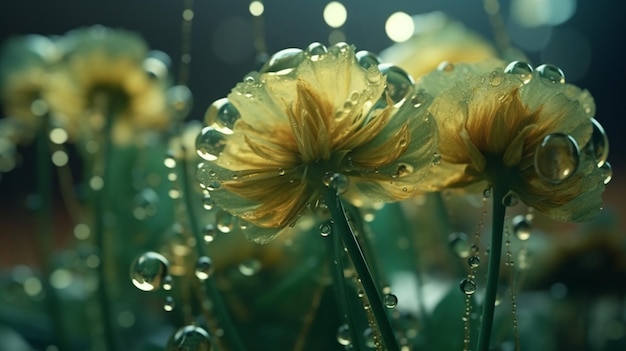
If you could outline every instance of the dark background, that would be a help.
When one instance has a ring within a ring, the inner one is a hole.
[[[623,1],[615,0],[586,1],[578,0],[576,11],[572,19],[552,29],[579,32],[585,39],[592,55],[588,57],[584,47],[571,49],[565,55],[556,55],[555,64],[564,68],[567,76],[567,66],[575,66],[581,60],[589,59],[587,73],[570,81],[590,91],[597,102],[597,118],[607,130],[611,145],[609,160],[614,167],[614,177],[605,194],[606,207],[624,209],[621,198],[625,161],[622,155],[625,149],[624,124],[625,81],[626,61],[622,53],[625,42],[623,34],[625,6]],[[34,33],[49,35],[61,35],[74,28],[97,24],[139,32],[152,48],[168,53],[173,61],[172,69],[176,78],[181,50],[181,31],[183,0],[110,0],[106,1],[86,0],[23,0],[3,2],[0,8],[0,43],[14,35]],[[255,67],[252,18],[248,12],[248,0],[195,0],[194,5],[190,75],[188,84],[194,95],[194,106],[190,118],[201,119],[206,109],[215,99],[225,96],[244,75]],[[401,11],[416,14],[440,10],[463,22],[489,39],[493,38],[488,19],[479,0],[456,1],[396,0],[392,1],[344,0],[349,16],[342,29],[346,36],[346,41],[361,49],[378,52],[393,44],[384,31],[385,20],[392,12]],[[326,42],[331,29],[323,22],[322,11],[328,1],[265,0],[264,20],[268,51],[272,53],[286,47],[305,47],[313,41]],[[4,175],[0,183],[0,195],[5,204],[26,193],[33,171],[32,163],[25,157],[21,165],[10,174]],[[532,65],[540,65],[544,53],[540,52],[528,52]],[[509,1],[502,1],[502,13],[507,21],[509,16]],[[549,42],[545,51],[558,52],[559,42]]]

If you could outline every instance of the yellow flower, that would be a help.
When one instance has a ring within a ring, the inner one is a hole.
[[[392,63],[397,65],[405,70],[416,79],[434,70],[442,63],[476,62],[497,56],[495,48],[479,35],[465,27],[462,23],[454,20],[441,12],[434,12],[423,14],[415,21],[418,25],[413,36],[407,41],[395,44],[383,51],[380,55],[383,61]]]
[[[261,70],[250,74],[235,87],[227,99],[218,100],[207,113],[207,125],[197,139],[198,154],[207,161],[200,164],[198,176],[216,203],[245,223],[245,233],[251,240],[262,243],[270,240],[281,231],[294,225],[301,215],[320,207],[322,193],[329,184],[357,207],[375,201],[395,201],[408,198],[417,190],[421,190],[419,180],[424,177],[433,161],[436,143],[434,123],[427,113],[430,97],[423,92],[414,90],[412,79],[397,67],[379,64],[375,55],[365,52],[354,53],[354,49],[343,42],[328,48],[315,42],[305,50],[287,49],[275,54]]]
[[[63,38],[65,54],[63,65],[59,68],[54,80],[54,93],[50,97],[50,102],[57,114],[77,124],[86,137],[95,130],[102,129],[107,118],[114,118],[112,129],[112,139],[114,143],[125,144],[132,140],[136,131],[149,130],[157,131],[166,129],[170,121],[166,106],[165,90],[167,79],[167,66],[163,59],[149,55],[146,44],[138,35],[122,30],[114,30],[99,26],[72,31]]]
[[[12,38],[3,45],[0,61],[0,95],[4,109],[4,114],[23,127],[16,130],[16,135],[10,135],[14,142],[26,142],[32,139],[40,124],[40,118],[49,111],[45,99],[47,93],[51,67],[58,57],[58,53],[54,42],[46,37],[38,35],[26,35]]]
[[[430,109],[438,124],[442,162],[429,182],[438,187],[463,187],[477,183],[484,189],[487,184],[504,184],[526,204],[556,219],[572,221],[582,221],[592,219],[601,209],[601,195],[610,166],[606,161],[608,154],[608,140],[599,123],[594,119],[595,107],[592,97],[588,92],[566,83],[562,71],[553,65],[542,65],[533,70],[528,64],[516,61],[503,68],[502,62],[490,61],[476,64],[459,64],[450,69],[433,72],[417,82],[417,87],[426,88],[436,97]]]

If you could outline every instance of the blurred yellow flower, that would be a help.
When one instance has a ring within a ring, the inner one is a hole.
[[[564,76],[560,68],[550,65],[542,65],[534,69],[526,63],[515,61],[504,67],[503,62],[491,61],[474,64],[459,64],[427,75],[417,82],[417,87],[428,89],[435,97],[430,109],[438,124],[442,162],[429,182],[438,187],[464,187],[477,183],[484,189],[489,184],[503,184],[526,204],[556,219],[572,221],[582,221],[592,219],[602,208],[601,197],[610,166],[606,161],[608,154],[608,140],[599,123],[594,119],[595,105],[589,93],[565,82]]]
[[[446,14],[437,11],[416,16],[415,22],[416,26],[413,36],[407,41],[394,44],[380,53],[381,59],[385,62],[393,63],[405,70],[416,79],[434,70],[442,63],[476,62],[491,58],[497,57],[496,49],[478,34],[470,30],[463,24],[450,18]]]
[[[134,33],[122,30],[115,30],[100,26],[95,26],[87,28],[75,30],[66,34],[61,42],[65,56],[52,82],[54,90],[49,97],[55,112],[76,124],[86,138],[95,130],[103,129],[107,118],[114,118],[112,129],[112,139],[114,143],[125,144],[132,140],[135,132],[145,130],[164,130],[169,124],[170,120],[166,105],[167,63],[167,56],[151,56],[143,39]]]
[[[397,67],[379,64],[378,58],[367,52],[354,53],[354,49],[343,42],[328,48],[315,42],[305,50],[287,49],[275,54],[261,70],[250,74],[234,88],[228,98],[216,101],[207,113],[207,125],[197,139],[198,154],[207,161],[200,164],[198,176],[217,204],[246,223],[244,232],[253,242],[267,242],[283,230],[292,226],[302,214],[320,208],[323,189],[330,185],[356,206],[362,206],[375,201],[395,201],[408,198],[418,190],[436,155],[435,125],[426,110],[431,98],[423,92],[414,90],[412,79]]]
[[[10,137],[15,142],[29,142],[35,134],[40,124],[40,120],[44,114],[48,112],[48,108],[45,98],[49,91],[49,79],[52,66],[58,58],[58,53],[55,43],[48,38],[40,35],[26,35],[12,38],[3,45],[0,55],[0,96],[6,117],[20,125]],[[54,121],[55,125],[62,124],[62,121]]]

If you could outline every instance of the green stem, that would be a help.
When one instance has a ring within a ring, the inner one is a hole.
[[[49,126],[49,117],[47,114],[42,117],[42,125],[37,140],[37,157],[37,169],[36,184],[38,193],[41,199],[41,205],[38,211],[38,235],[37,240],[43,265],[43,275],[42,284],[48,300],[46,306],[52,320],[53,327],[53,331],[57,345],[60,349],[66,349],[67,342],[63,328],[63,323],[61,315],[60,302],[56,292],[51,285],[49,278],[52,272],[51,254],[54,250],[53,239],[52,198],[52,179],[53,172],[50,157],[50,152],[48,136]]]
[[[492,329],[499,276],[499,271],[502,248],[503,236],[503,231],[506,208],[502,202],[504,197],[508,191],[508,187],[502,184],[495,183],[493,186],[493,199],[492,228],[491,241],[487,272],[487,278],[485,298],[483,304],[479,334],[477,351],[488,351],[490,343]]]
[[[347,219],[343,204],[334,189],[330,188],[324,192],[324,199],[334,221],[334,228],[338,231],[351,259],[363,286],[366,295],[371,305],[372,311],[380,330],[383,341],[386,346],[386,350],[393,351],[399,351],[399,346],[394,334],[393,329],[385,311],[380,294],[362,251],[359,243]]]
[[[359,341],[360,339],[357,332],[357,324],[355,318],[354,311],[351,310],[348,298],[346,283],[344,275],[344,269],[342,253],[343,253],[343,247],[340,236],[335,233],[330,233],[331,240],[327,240],[327,250],[332,261],[332,267],[331,271],[334,284],[333,284],[337,301],[344,321],[348,325],[352,343],[352,345],[359,345]]]
[[[204,281],[206,290],[215,307],[217,317],[220,322],[220,326],[224,329],[224,334],[233,350],[240,351],[245,351],[246,349],[232,320],[225,302],[220,291],[212,276]],[[189,223],[190,229],[196,241],[197,253],[199,257],[206,256],[206,251],[203,245],[204,240],[200,231],[194,209],[196,205],[191,201],[193,192],[191,186],[190,178],[187,161],[184,155],[186,155],[185,148],[181,147],[183,156],[180,160],[180,168],[182,172],[181,182],[183,189],[183,198],[185,202]]]
[[[108,182],[112,181],[110,173],[111,163],[111,131],[115,116],[110,110],[106,117],[105,125],[102,136],[101,149],[101,174],[103,182],[102,188],[94,191],[94,205],[93,209],[94,221],[94,241],[96,246],[100,251],[100,263],[97,267],[98,287],[96,294],[100,308],[103,327],[104,341],[103,347],[107,350],[114,350],[118,349],[112,312],[112,304],[108,294],[107,269],[108,255],[105,238],[104,217],[104,213],[106,209],[105,199],[107,192]],[[98,174],[94,171],[92,175]]]

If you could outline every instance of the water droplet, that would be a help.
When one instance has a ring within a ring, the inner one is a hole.
[[[452,72],[454,69],[454,64],[445,60],[438,65],[437,70],[443,72]]]
[[[576,141],[569,135],[561,133],[554,133],[546,136],[536,150],[534,159],[535,169],[538,175],[548,182],[556,184],[560,183],[572,176],[577,170],[579,163],[579,148]]]
[[[439,165],[441,162],[442,157],[441,156],[439,153],[435,152],[434,154],[433,152],[432,163],[434,165]]]
[[[203,159],[208,161],[212,161],[216,160],[224,149],[226,145],[226,135],[221,131],[214,127],[210,126],[202,129],[201,133],[197,136],[195,147],[196,145],[197,154]]]
[[[192,94],[190,90],[187,86],[181,85],[177,85],[171,87],[167,89],[166,94],[166,98],[169,106],[171,106],[176,112],[175,116],[180,120],[184,119],[188,115],[192,108],[192,104],[193,98]]]
[[[210,126],[210,125],[217,124],[218,126],[226,128],[232,131],[236,122],[240,117],[240,113],[232,103],[226,98],[221,98],[212,103],[205,113],[205,123]]]
[[[175,306],[175,301],[173,297],[168,295],[168,296],[165,297],[165,301],[163,307],[164,310],[168,312],[174,311],[173,310]]]
[[[255,259],[248,259],[238,265],[238,269],[241,274],[245,276],[252,276],[256,274],[261,270],[262,266],[261,262],[259,260]]]
[[[504,80],[504,76],[501,72],[497,71],[492,71],[489,75],[489,82],[492,87],[496,87],[501,85]]]
[[[510,207],[515,206],[519,203],[519,199],[517,195],[514,192],[510,191],[502,198],[502,204],[507,207]]]
[[[215,219],[217,228],[221,233],[229,233],[233,230],[235,226],[236,218],[229,213],[221,209],[216,215]]]
[[[351,338],[349,326],[347,324],[343,324],[338,328],[337,333],[337,340],[339,344],[346,346],[351,345]]]
[[[608,137],[604,129],[601,125],[595,118],[591,118],[593,129],[592,135],[588,143],[585,147],[585,150],[588,150],[593,156],[597,162],[597,167],[601,167],[606,161],[608,157],[609,150],[609,146]]]
[[[462,280],[460,284],[460,288],[463,293],[467,295],[471,295],[475,293],[476,291],[476,283],[472,280],[467,278]]]
[[[504,70],[504,73],[512,74],[520,78],[525,84],[530,82],[533,74],[533,70],[532,66],[525,62],[519,61],[514,61],[509,63]]]
[[[286,171],[285,173],[285,169],[281,168],[279,168],[278,172],[279,176],[281,176],[285,175]]]
[[[195,269],[195,274],[198,279],[202,281],[206,280],[213,274],[214,270],[214,266],[212,261],[210,257],[206,256],[202,256],[198,258]]]
[[[527,240],[530,238],[532,228],[531,223],[527,220],[525,215],[517,215],[512,219],[513,231],[517,238],[522,241]]]
[[[322,44],[318,42],[314,42],[307,47],[306,52],[308,55],[310,60],[316,62],[314,61],[318,61],[323,60],[328,52],[327,47]]]
[[[381,64],[379,67],[381,73],[387,77],[387,83],[386,90],[388,95],[393,102],[397,103],[405,99],[409,93],[413,90],[414,81],[410,75],[400,68],[396,66],[388,64]]]
[[[331,234],[332,230],[332,225],[330,222],[326,222],[321,224],[320,223],[319,230],[321,235],[325,237]]]
[[[559,67],[549,64],[543,64],[535,68],[538,73],[540,77],[545,81],[554,84],[565,84],[565,75],[563,71]]]
[[[208,195],[208,194],[203,196],[203,208],[206,210],[212,210],[215,206],[215,200]]]
[[[169,339],[166,347],[166,351],[209,351],[213,350],[213,347],[209,333],[203,328],[193,325],[187,325],[177,330]]]
[[[346,192],[348,190],[349,186],[349,178],[345,175],[340,173],[336,173],[332,175],[332,176],[329,184],[332,189],[335,189],[337,194],[342,194]]]
[[[491,197],[492,189],[492,188],[493,187],[489,186],[483,190],[483,198],[486,199],[490,197]]]
[[[203,238],[206,244],[210,243],[214,241],[216,236],[216,230],[214,225],[212,224],[208,224],[204,226],[203,231]]]
[[[603,173],[603,177],[604,177],[603,181],[605,185],[609,183],[611,181],[613,173],[612,168],[609,162],[605,162],[602,167],[600,167]]]
[[[373,330],[369,327],[364,330],[363,335],[365,342],[366,347],[371,348],[375,348],[376,346],[374,334]]]
[[[382,78],[382,74],[378,68],[377,66],[371,66],[367,69],[366,76],[368,82],[372,84],[379,84]]]
[[[270,58],[260,70],[259,73],[266,73],[276,75],[285,75],[291,73],[294,69],[297,66],[303,61],[304,57],[302,49],[293,48],[289,48],[280,51],[271,56]]]
[[[480,263],[480,258],[477,256],[470,256],[468,259],[468,264],[470,268],[474,269],[479,267]]]
[[[173,287],[173,277],[170,275],[166,275],[163,280],[162,282],[162,286],[163,290],[168,291],[170,291]]]
[[[450,234],[448,240],[449,246],[456,255],[461,258],[467,258],[470,254],[470,250],[471,248],[469,243],[467,234],[463,232],[457,232]]]
[[[386,294],[383,299],[385,307],[389,309],[392,309],[396,307],[398,303],[398,299],[396,295],[392,294]]]
[[[136,219],[142,220],[148,217],[154,216],[157,212],[159,199],[158,194],[154,190],[150,188],[146,188],[137,194],[134,199],[134,203],[133,214]]]
[[[160,289],[164,278],[168,275],[168,268],[169,264],[166,258],[162,255],[156,252],[145,252],[135,259],[131,265],[130,274],[133,285],[139,289],[145,291],[151,291]]]
[[[428,99],[428,97],[424,92],[420,91],[416,93],[411,97],[411,102],[415,108],[418,108],[422,106]]]
[[[381,63],[381,59],[375,54],[369,51],[363,50],[362,51],[358,51],[355,55],[358,63],[362,68],[368,69],[372,66],[377,66]]]

